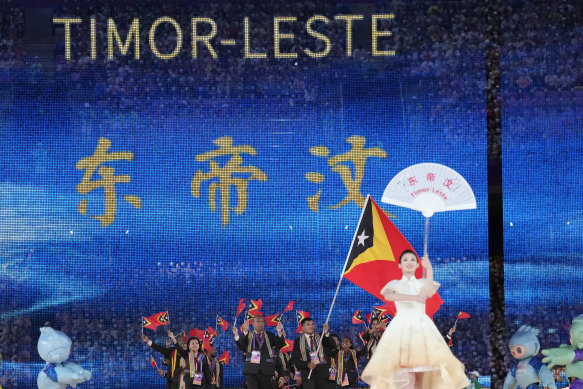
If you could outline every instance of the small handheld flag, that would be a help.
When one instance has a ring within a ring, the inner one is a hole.
[[[296,316],[298,324],[298,326],[296,330],[296,333],[300,333],[302,331],[302,327],[301,322],[304,318],[310,317],[310,313],[306,311],[297,311],[296,309]]]
[[[157,366],[156,362],[152,356],[150,356],[150,364],[152,368],[156,368]]]
[[[290,301],[286,307],[283,312],[284,313],[293,309],[294,301]]]
[[[189,335],[191,338],[194,337],[200,340],[204,339],[206,332],[202,330],[196,329],[192,329],[189,331]]]
[[[222,331],[227,331],[228,329],[229,323],[223,319],[218,315],[217,314],[216,321],[216,325],[221,327],[224,330]]]
[[[206,336],[203,340],[203,344],[202,345],[204,350],[211,351],[212,349],[210,339],[207,337]]]
[[[151,318],[153,317],[142,317],[142,327],[154,330],[158,327],[158,324]]]
[[[158,320],[161,324],[162,325],[166,325],[170,324],[168,313],[168,311],[166,311],[158,313]]]
[[[245,304],[244,300],[246,299],[242,298],[241,298],[239,302],[239,303],[236,314],[236,318],[238,317],[245,308]]]
[[[247,311],[245,317],[245,322],[247,322],[251,323],[253,319],[254,315],[251,312]]]
[[[366,346],[367,342],[363,337],[363,335],[367,332],[365,331],[364,331],[358,334],[359,339],[363,342],[364,346],[365,344]]]
[[[257,316],[258,313],[261,308],[262,304],[262,300],[261,299],[255,300],[251,299],[251,303],[250,307],[248,311],[249,312],[255,316]]]
[[[353,314],[352,321],[353,324],[357,324],[364,323],[364,319],[360,310],[358,310]]]
[[[462,319],[466,319],[470,318],[470,315],[468,313],[461,311],[460,311],[458,315],[454,324],[454,326],[456,325],[458,320]]]
[[[282,322],[282,314],[278,314],[280,313],[268,316],[265,317],[265,322],[268,327],[271,327],[276,326],[280,323]]]
[[[228,365],[230,360],[230,356],[228,351],[224,351],[221,355],[218,360],[218,362],[224,362],[226,366],[227,365]]]
[[[294,349],[293,348],[294,341],[287,339],[285,339],[285,345],[281,350],[282,353],[290,352]]]

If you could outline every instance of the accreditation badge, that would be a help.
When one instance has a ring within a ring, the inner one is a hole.
[[[348,378],[346,373],[343,378],[341,386],[348,386],[349,384]]]
[[[202,373],[195,373],[193,379],[193,384],[197,385],[201,385],[202,381]]]
[[[320,362],[318,355],[319,354],[315,351],[311,352],[310,353],[311,362],[316,363],[314,364],[319,364]]]
[[[259,364],[260,363],[261,355],[260,351],[258,350],[253,350],[252,352],[251,359],[251,363]]]
[[[336,380],[336,374],[337,374],[335,369],[331,368],[329,370],[329,380],[334,381]]]

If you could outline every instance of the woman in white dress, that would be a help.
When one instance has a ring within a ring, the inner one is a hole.
[[[389,282],[381,291],[386,300],[395,302],[397,313],[389,324],[378,345],[375,353],[364,370],[361,378],[373,389],[461,389],[469,385],[464,366],[452,353],[430,317],[425,314],[425,301],[434,294],[440,284],[433,281],[433,270],[428,257],[424,256],[421,263],[427,270],[427,279],[415,279],[415,270],[420,266],[416,253],[407,249],[399,258],[399,267],[403,273],[403,278]]]

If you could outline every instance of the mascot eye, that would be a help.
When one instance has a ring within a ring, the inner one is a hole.
[[[521,347],[517,347],[517,348],[516,350],[518,354],[522,354],[523,352],[523,351]]]

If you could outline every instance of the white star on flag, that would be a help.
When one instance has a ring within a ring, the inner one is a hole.
[[[365,240],[370,236],[365,235],[365,230],[363,230],[361,234],[358,237],[357,235],[358,241],[357,247],[358,246],[363,245],[364,247],[365,243]]]

